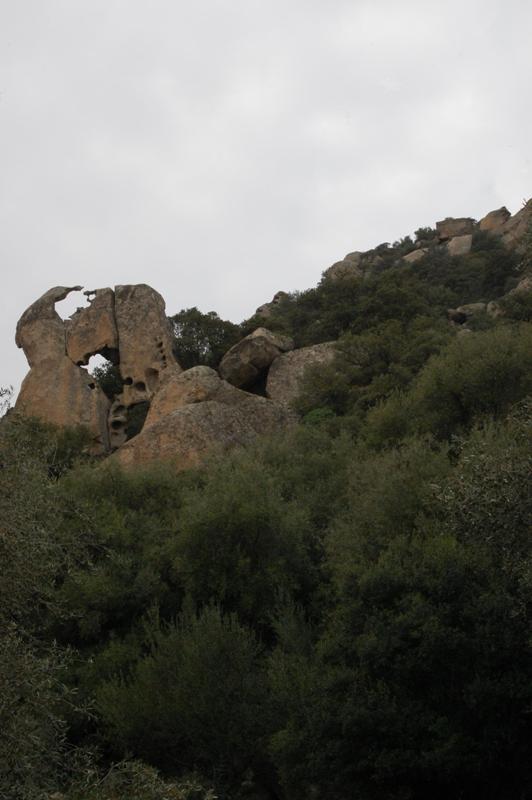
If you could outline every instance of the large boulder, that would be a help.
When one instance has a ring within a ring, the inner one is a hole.
[[[75,365],[67,356],[63,356],[57,360],[45,361],[33,366],[23,382],[15,406],[17,412],[24,416],[37,418],[45,422],[64,427],[86,426],[92,437],[92,449],[94,453],[104,452],[108,449],[107,420],[109,401],[93,380],[87,371]]]
[[[510,295],[522,294],[532,292],[532,275],[526,275],[521,278],[517,285],[507,294]]]
[[[114,306],[114,291],[108,288],[84,292],[91,302],[88,307],[78,309],[65,324],[66,330],[66,352],[73,362],[79,365],[86,365],[92,355],[98,353],[116,363],[118,359],[118,333],[115,319]]]
[[[215,399],[220,390],[221,386],[226,386],[234,392],[240,394],[244,393],[222,380],[216,371],[206,366],[197,366],[184,371],[168,370],[163,377],[161,384],[151,403],[145,426],[148,427],[164,418],[179,408],[189,405]]]
[[[472,218],[456,218],[448,217],[436,223],[436,229],[438,237],[440,241],[445,241],[454,237],[461,236],[473,233],[475,223]]]
[[[65,324],[55,310],[55,303],[64,299],[71,291],[79,291],[82,287],[53,287],[26,310],[17,324],[16,344],[24,350],[31,368],[22,385],[14,408],[18,413],[60,426],[86,426],[92,435],[92,452],[103,452],[108,448],[107,417],[109,402],[87,371],[74,364],[66,352],[66,333]]]
[[[30,367],[46,361],[54,361],[63,357],[66,351],[65,338],[65,327],[63,321],[55,310],[55,304],[64,299],[73,291],[81,290],[81,286],[69,287],[57,286],[47,291],[24,312],[17,324],[16,330],[15,341],[18,347],[23,349]]]
[[[487,304],[483,302],[478,302],[476,303],[465,304],[453,309],[448,309],[447,312],[448,319],[453,323],[461,325],[469,321],[471,318],[487,312]],[[493,307],[490,312],[493,312]]]
[[[502,228],[502,238],[505,245],[511,248],[515,248],[519,251],[522,250],[526,234],[532,222],[532,198],[517,213],[509,218]]]
[[[270,365],[280,354],[293,348],[294,344],[291,338],[271,332],[267,328],[260,327],[235,345],[225,354],[220,363],[218,370],[222,378],[233,385],[242,388],[252,388],[260,382]]]
[[[403,257],[403,261],[409,264],[415,263],[425,257],[428,251],[428,248],[421,248],[414,250],[404,256]]]
[[[268,397],[278,403],[288,405],[297,397],[301,389],[302,380],[308,367],[329,364],[333,359],[336,351],[334,342],[327,342],[295,350],[279,355],[272,364],[269,371],[266,386],[266,393]]]
[[[125,392],[124,403],[131,404],[151,399],[158,386],[162,373],[170,366],[174,369],[180,369],[172,350],[173,340],[171,328],[165,313],[165,303],[160,294],[146,284],[120,285],[115,287],[115,314],[118,333],[120,367],[120,371],[125,383]]]
[[[179,374],[175,372],[166,376],[162,386],[153,400],[142,432],[121,446],[111,459],[125,467],[162,461],[171,462],[179,471],[199,464],[213,451],[247,444],[259,435],[281,430],[295,421],[293,414],[283,407],[265,398],[242,391],[219,378],[215,371],[205,367],[196,367]]]
[[[510,219],[511,215],[507,208],[504,206],[500,208],[492,211],[479,221],[479,228],[481,231],[485,231],[495,235],[500,235],[506,222]]]
[[[359,278],[363,277],[364,271],[362,267],[362,260],[364,253],[360,252],[353,252],[348,254],[341,260],[336,262],[330,267],[324,271],[323,276],[324,279],[336,281],[354,278]]]
[[[26,310],[17,325],[16,344],[24,350],[31,368],[30,372],[23,384],[16,406],[17,411],[60,426],[85,425],[93,433],[95,449],[107,449],[111,440],[114,448],[126,440],[127,408],[140,403],[147,404],[156,390],[162,375],[169,366],[174,371],[181,370],[172,353],[172,334],[165,312],[164,300],[156,291],[143,284],[136,286],[117,286],[115,293],[109,288],[87,292],[87,296],[92,299],[88,307],[80,309],[65,323],[55,311],[55,304],[63,299],[72,291],[80,291],[82,287],[53,287]],[[124,391],[109,410],[109,402],[86,370],[80,368],[96,352],[119,364],[125,382]]]
[[[290,296],[285,291],[278,291],[274,296],[271,302],[262,305],[256,309],[255,315],[260,317],[266,318],[270,317],[275,307],[281,303]]]
[[[472,245],[472,234],[463,234],[465,235],[456,236],[447,241],[447,250],[451,256],[459,256],[466,255],[471,251]]]

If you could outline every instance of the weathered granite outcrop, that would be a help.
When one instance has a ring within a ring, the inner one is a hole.
[[[137,403],[142,399],[149,399],[157,389],[161,375],[169,366],[180,369],[172,351],[172,333],[165,312],[165,303],[160,294],[146,284],[115,286],[115,314],[118,333],[120,360],[120,370],[125,383],[126,400]]]
[[[333,280],[343,280],[353,278],[358,278],[363,277],[364,271],[362,265],[362,260],[365,253],[359,252],[353,252],[348,254],[341,260],[336,262],[330,267],[324,271],[323,275],[324,279]]]
[[[63,321],[54,306],[72,291],[81,291],[82,287],[53,287],[26,310],[17,324],[16,344],[24,350],[31,368],[22,386],[16,405],[17,412],[61,426],[84,425],[92,432],[94,452],[104,452],[123,443],[126,439],[127,409],[136,403],[149,401],[157,387],[161,375],[169,365],[175,371],[181,370],[172,353],[172,339],[163,299],[156,291],[145,285],[101,289],[87,292],[89,305],[76,311],[69,320]],[[120,365],[125,384],[123,394],[111,404],[87,371],[81,368],[94,354],[99,354]]]
[[[269,366],[280,353],[293,349],[294,345],[293,341],[288,337],[273,333],[265,328],[258,328],[235,345],[225,354],[221,361],[218,369],[221,377],[229,383],[240,388],[251,388],[263,378]]]
[[[205,367],[196,367],[184,372],[168,374],[153,401],[143,429],[139,435],[127,442],[112,456],[111,461],[126,467],[149,464],[156,461],[170,462],[176,469],[183,470],[200,464],[209,453],[247,444],[259,435],[280,430],[293,423],[296,419],[288,409],[265,398],[242,391],[222,380],[215,371]]]
[[[70,319],[65,321],[66,335],[66,352],[70,359],[78,365],[87,365],[91,356],[98,353],[114,363],[118,363],[118,334],[114,310],[115,303],[113,290],[109,288],[83,292],[91,300],[89,306],[77,310]]]
[[[17,324],[16,330],[15,341],[18,347],[23,349],[30,367],[41,364],[45,361],[57,359],[65,354],[65,327],[63,321],[55,310],[55,304],[65,299],[71,292],[82,290],[80,286],[69,287],[57,286],[47,291],[24,312]]]
[[[162,297],[147,285],[110,287],[86,293],[91,303],[64,322],[55,311],[55,303],[81,287],[56,287],[45,294],[24,313],[17,328],[17,344],[24,348],[32,365],[17,401],[17,411],[60,426],[86,425],[93,434],[94,452],[117,451],[113,459],[124,465],[149,463],[154,460],[171,460],[180,469],[198,463],[214,448],[243,444],[260,434],[281,429],[294,422],[294,414],[283,406],[230,385],[209,367],[196,367],[183,373],[172,352],[172,335]],[[260,327],[227,354],[226,365],[234,381],[242,380],[246,385],[265,370],[278,355],[294,345],[289,339]],[[123,391],[110,402],[83,366],[96,352],[112,359],[119,367],[124,383]],[[147,416],[139,433],[130,440],[131,412],[140,410]]]
[[[60,426],[86,425],[92,435],[94,452],[104,451],[108,448],[107,417],[109,402],[89,374],[74,363],[68,356],[66,350],[66,326],[55,310],[55,303],[65,299],[69,293],[82,289],[77,287],[55,287],[47,292],[26,310],[17,324],[16,344],[23,349],[31,368],[23,382],[15,407],[18,413]]]
[[[402,260],[408,264],[413,264],[425,257],[428,251],[428,248],[420,248],[415,250],[414,250],[404,256]]]
[[[47,361],[32,367],[22,384],[16,404],[16,411],[25,416],[37,418],[45,422],[62,427],[74,427],[83,425],[90,431],[92,438],[92,451],[96,453],[108,451],[109,445],[107,426],[107,418],[110,402],[87,372],[74,364],[65,354],[54,361]]]
[[[282,303],[285,299],[289,297],[288,293],[282,291],[278,291],[270,302],[262,305],[256,309],[255,315],[265,318],[269,318],[272,314],[276,306]]]
[[[498,235],[502,233],[505,223],[510,219],[511,215],[506,207],[502,206],[501,208],[492,211],[485,215],[479,222],[479,228],[481,231],[485,231],[495,235]]]
[[[295,350],[279,355],[273,362],[269,370],[266,385],[266,393],[268,397],[278,403],[287,405],[295,399],[301,390],[301,383],[307,368],[330,363],[335,356],[335,342],[327,342]]]
[[[466,255],[471,251],[473,236],[472,234],[465,234],[463,235],[455,236],[448,240],[446,244],[448,252],[452,256],[459,256]]]
[[[17,325],[16,344],[25,351],[30,368],[16,403],[16,411],[61,426],[85,425],[92,433],[93,453],[116,451],[111,458],[124,465],[149,463],[155,460],[172,460],[180,469],[200,462],[210,450],[244,444],[259,434],[281,430],[295,420],[290,405],[299,394],[307,367],[329,364],[336,354],[333,341],[296,350],[291,339],[260,327],[229,350],[220,363],[219,374],[204,366],[182,371],[173,354],[173,336],[161,295],[146,284],[120,286],[85,292],[90,303],[63,322],[54,305],[82,287],[53,287],[26,310]],[[508,247],[522,252],[532,224],[532,199],[512,217],[505,207],[490,212],[478,224],[470,218],[447,218],[436,224],[437,236],[430,230],[401,258],[407,247],[384,244],[365,252],[351,252],[323,273],[323,280],[340,281],[354,278],[366,280],[384,268],[412,265],[434,252],[459,256],[471,252],[474,234],[481,230],[497,236]],[[482,321],[482,315],[498,316],[507,312],[504,298],[490,302],[471,303],[448,310],[448,318],[458,334],[471,332],[466,324],[477,317],[476,324]],[[96,353],[116,364],[123,382],[122,392],[108,399],[84,367]],[[530,293],[532,279],[522,259],[521,281],[508,295]],[[270,303],[258,308],[257,313],[266,318],[288,295],[279,291]]]
[[[438,237],[440,241],[446,241],[455,237],[462,236],[473,233],[475,222],[473,218],[456,218],[448,217],[443,220],[436,222],[436,229]]]
[[[516,213],[508,219],[502,228],[501,233],[502,239],[505,245],[510,248],[514,248],[519,251],[521,250],[529,227],[532,223],[532,198]]]

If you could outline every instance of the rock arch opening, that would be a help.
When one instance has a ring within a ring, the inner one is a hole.
[[[55,302],[55,309],[57,313],[63,321],[66,321],[72,317],[76,312],[86,308],[91,304],[87,293],[82,291],[82,286],[78,289],[74,289],[68,292],[67,296],[63,299]]]

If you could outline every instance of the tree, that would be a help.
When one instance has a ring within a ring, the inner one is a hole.
[[[107,741],[116,753],[128,752],[171,771],[200,767],[214,778],[234,785],[258,757],[261,738],[267,730],[266,695],[260,662],[261,648],[253,633],[239,623],[235,615],[224,616],[217,607],[207,607],[198,615],[187,611],[179,615],[173,623],[160,626],[156,619],[147,623],[147,654],[140,659],[129,675],[109,680],[97,692],[97,704],[108,732]]]
[[[0,425],[0,560],[3,578],[0,582],[0,797],[12,800],[37,800],[54,787],[64,762],[64,738],[66,727],[63,711],[71,697],[63,682],[65,652],[46,639],[44,632],[51,618],[59,618],[63,612],[54,592],[56,578],[83,549],[79,539],[61,540],[57,523],[63,510],[55,490],[55,477],[50,465],[57,465],[57,442],[50,427],[10,414]]]
[[[174,351],[178,361],[185,370],[197,365],[216,367],[226,351],[242,337],[239,326],[227,320],[223,320],[214,312],[202,313],[195,307],[182,310],[170,318],[175,338]]]

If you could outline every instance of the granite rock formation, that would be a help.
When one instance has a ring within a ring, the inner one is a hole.
[[[472,218],[455,218],[449,217],[436,223],[436,229],[438,237],[440,241],[446,241],[455,237],[467,235],[473,233],[475,222]]]
[[[294,422],[296,417],[286,408],[267,399],[241,390],[222,380],[214,370],[202,366],[192,368],[179,374],[175,372],[168,376],[154,399],[143,429],[139,435],[127,442],[110,459],[125,467],[143,465],[162,460],[169,462],[178,470],[198,466],[212,450],[225,450],[238,445],[245,445],[261,434],[277,431]]]
[[[300,392],[306,368],[329,364],[335,355],[334,341],[294,350],[294,341],[261,326],[232,347],[221,360],[218,372],[202,365],[183,372],[173,353],[173,335],[160,293],[143,283],[85,291],[89,303],[63,322],[54,305],[82,287],[53,287],[26,310],[17,324],[16,342],[26,355],[30,367],[17,400],[16,411],[61,426],[85,426],[92,435],[92,453],[112,454],[111,459],[126,466],[164,459],[174,462],[179,469],[199,463],[211,449],[244,444],[259,434],[282,430],[296,419],[290,405]],[[499,237],[507,247],[522,252],[532,224],[532,199],[513,215],[504,207],[492,211],[477,223],[470,218],[447,218],[436,224],[436,236],[431,230],[411,248],[407,239],[399,251],[384,244],[366,252],[351,252],[323,273],[324,280],[366,279],[386,266],[414,267],[415,263],[435,251],[458,256],[471,252],[474,236],[478,231]],[[469,332],[467,322],[482,322],[482,315],[497,316],[505,313],[505,303],[497,301],[464,304],[447,312],[448,320],[460,334]],[[86,369],[91,357],[98,354],[112,362],[119,372],[123,388],[109,400]],[[270,303],[260,307],[256,313],[266,319],[288,295],[279,291]],[[521,271],[520,283],[508,294],[517,295],[530,291],[532,278],[528,271]]]
[[[104,452],[126,440],[127,408],[140,402],[149,401],[157,386],[162,373],[170,364],[175,371],[180,369],[172,353],[170,328],[164,312],[164,301],[156,291],[145,285],[98,289],[85,293],[89,300],[89,306],[79,309],[65,322],[57,313],[54,305],[82,287],[53,287],[26,310],[17,324],[16,342],[24,351],[31,368],[23,383],[16,405],[17,412],[61,426],[85,425],[92,434],[94,452]],[[83,367],[97,353],[119,366],[124,382],[124,393],[112,404]]]
[[[408,264],[413,264],[420,260],[427,254],[428,250],[427,248],[420,248],[412,251],[404,256],[403,257],[403,261]]]
[[[471,251],[473,236],[472,234],[464,234],[462,235],[454,236],[448,240],[446,244],[448,252],[452,256],[457,256],[466,255]]]
[[[266,396],[278,403],[289,405],[298,395],[301,387],[301,383],[307,368],[330,363],[335,356],[335,342],[327,342],[321,344],[313,345],[281,354],[274,360],[269,370],[266,386]]]
[[[280,353],[293,349],[294,343],[290,338],[273,333],[265,328],[258,328],[235,345],[225,354],[219,366],[219,373],[223,379],[237,387],[250,389],[257,385],[264,377],[269,366]]]
[[[499,209],[494,210],[489,213],[479,221],[479,229],[493,234],[498,235],[502,233],[505,224],[510,219],[511,215],[507,208],[504,206]]]
[[[105,454],[115,450],[113,460],[125,466],[150,463],[155,460],[170,460],[180,469],[199,463],[211,449],[243,444],[260,434],[281,429],[292,423],[296,417],[289,409],[268,399],[242,390],[224,380],[211,368],[199,366],[183,372],[172,352],[172,333],[166,317],[164,299],[149,286],[143,284],[87,291],[89,306],[79,309],[64,322],[55,310],[55,303],[82,287],[54,287],[25,311],[17,327],[16,342],[26,353],[31,369],[23,383],[16,407],[17,412],[60,426],[84,425],[91,431],[94,453]],[[228,352],[225,361],[233,382],[248,385],[264,372],[278,355],[294,346],[290,339],[259,328]],[[84,367],[96,353],[106,357],[119,368],[124,390],[110,401]],[[140,405],[145,418],[139,432],[131,438],[131,412]]]
[[[24,380],[16,404],[16,409],[19,413],[61,426],[85,425],[91,433],[94,452],[104,452],[108,447],[107,416],[109,401],[87,372],[75,364],[67,354],[66,335],[66,326],[55,310],[55,303],[65,299],[71,291],[79,291],[82,287],[53,287],[26,310],[17,324],[16,343],[24,352],[30,366],[30,371]]]
[[[66,334],[66,352],[69,358],[77,365],[87,365],[92,354],[98,353],[114,363],[118,363],[119,359],[118,346],[118,334],[115,317],[114,308],[115,304],[114,293],[109,287],[92,291],[83,292],[91,302],[88,307],[79,309],[65,322]]]
[[[271,316],[276,306],[278,306],[284,300],[289,297],[288,293],[282,291],[278,291],[270,302],[262,305],[256,309],[255,315],[260,317],[267,318]]]

